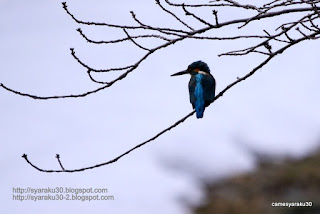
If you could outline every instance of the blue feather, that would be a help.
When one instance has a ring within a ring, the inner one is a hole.
[[[202,118],[203,116],[204,111],[205,107],[205,103],[204,96],[203,88],[201,83],[203,76],[203,74],[197,74],[195,75],[196,81],[196,86],[194,92],[195,100],[194,105],[196,112],[196,117],[198,118]]]

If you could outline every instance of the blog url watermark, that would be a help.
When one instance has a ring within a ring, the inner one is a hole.
[[[115,200],[114,196],[109,194],[107,188],[84,188],[62,187],[53,187],[55,188],[50,187],[40,188],[28,187],[24,188],[20,187],[12,187],[12,200],[17,201],[63,201],[61,200],[70,201],[98,201]]]
[[[273,207],[290,207],[288,208],[293,207],[311,207],[313,206],[313,202],[309,201],[304,201],[306,202],[272,202],[271,205]]]
[[[69,193],[76,194],[95,193],[107,193],[109,189],[105,188],[91,188],[93,187],[87,188],[83,188],[63,187],[47,187],[43,188],[25,187],[26,188],[18,187],[14,187],[13,186],[12,191],[14,194],[37,194],[50,193],[48,194],[55,193]]]

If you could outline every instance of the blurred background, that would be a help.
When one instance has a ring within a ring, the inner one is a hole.
[[[43,169],[61,169],[54,155],[59,154],[65,169],[81,168],[110,160],[161,131],[191,112],[187,85],[190,77],[169,77],[174,73],[185,69],[192,61],[201,60],[207,62],[217,82],[217,92],[221,91],[229,84],[247,73],[264,60],[266,56],[254,55],[239,57],[217,57],[220,53],[250,46],[257,40],[225,41],[209,41],[191,40],[179,43],[157,52],[142,63],[136,71],[107,89],[84,98],[47,100],[36,100],[16,95],[1,89],[0,94],[1,109],[0,138],[3,153],[0,157],[2,175],[1,190],[2,209],[11,213],[56,213],[60,211],[78,213],[173,213],[177,214],[194,213],[262,213],[296,213],[319,213],[320,166],[319,159],[320,131],[319,67],[318,56],[320,45],[318,41],[306,41],[295,46],[275,58],[250,78],[234,87],[207,109],[203,119],[199,120],[194,116],[166,134],[110,165],[85,172],[54,174],[42,173],[30,167],[20,155],[26,153],[30,161]],[[100,69],[131,64],[145,53],[129,42],[116,45],[96,45],[87,43],[76,30],[79,26],[90,39],[101,40],[121,38],[125,36],[123,32],[103,27],[77,25],[67,14],[59,1],[32,0],[28,1],[0,0],[0,47],[1,68],[0,82],[9,87],[22,92],[43,96],[78,94],[99,87],[88,79],[86,71],[70,54],[70,48],[75,48],[76,56],[92,67]],[[154,26],[183,27],[158,7],[154,1],[140,0],[136,1],[68,0],[68,8],[79,20],[103,22],[126,25],[135,24],[129,11],[134,11],[139,19]],[[106,188],[114,200],[102,201],[13,201],[13,188],[47,188],[63,187],[80,188]],[[289,15],[278,19],[272,19],[259,23],[252,22],[242,32],[273,30],[281,23],[293,21],[297,16]],[[296,202],[313,201],[313,207],[309,209],[271,207],[270,202]],[[218,13],[221,22],[252,15],[245,11],[242,15],[228,9]],[[214,33],[221,35],[237,35],[237,25]],[[114,74],[94,76],[101,81],[110,79]],[[175,8],[174,12],[184,18],[183,12]],[[148,40],[144,45],[153,47],[154,43]],[[199,26],[197,22],[185,17],[195,26]],[[215,17],[204,12],[203,17]]]

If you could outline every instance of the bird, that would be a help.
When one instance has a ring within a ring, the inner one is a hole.
[[[211,75],[210,70],[208,66],[205,62],[199,60],[194,62],[190,64],[186,70],[175,73],[170,76],[176,76],[186,74],[190,74],[191,78],[188,85],[189,90],[190,102],[195,110],[197,119],[202,118],[204,113],[205,108],[211,104],[214,101],[215,97],[216,82],[214,77]]]

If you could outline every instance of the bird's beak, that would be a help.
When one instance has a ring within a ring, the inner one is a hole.
[[[185,74],[189,74],[188,70],[183,70],[185,71],[181,71],[171,75],[172,76],[176,76]]]

